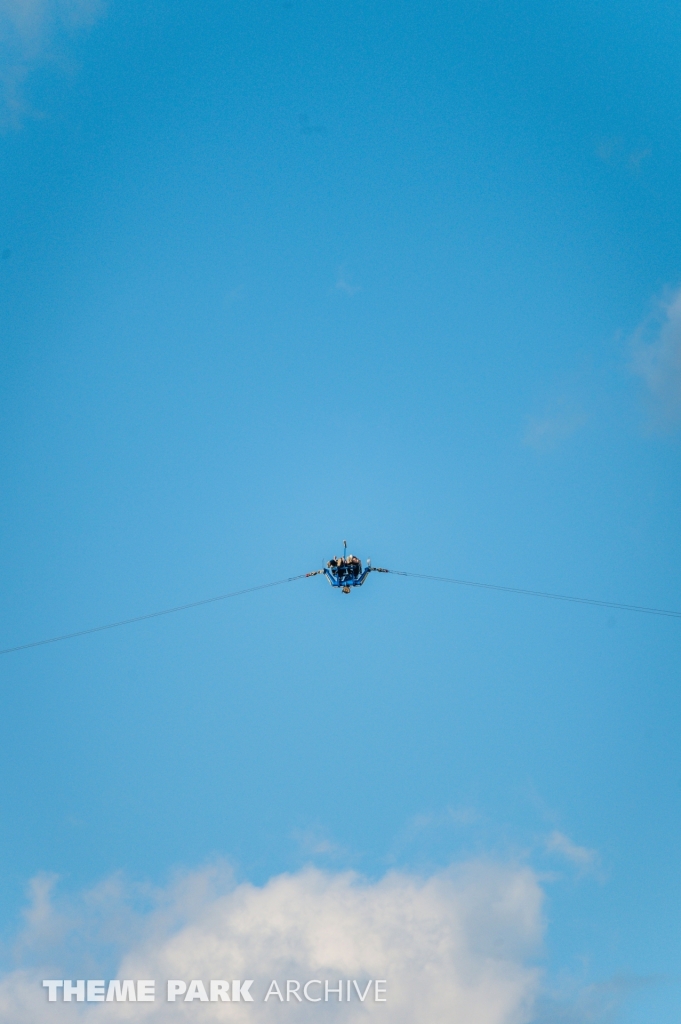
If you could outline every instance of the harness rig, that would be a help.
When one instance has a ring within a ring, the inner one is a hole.
[[[349,594],[354,587],[362,586],[370,573],[375,572],[387,573],[389,570],[370,565],[372,560],[368,559],[364,568],[360,559],[351,554],[347,555],[347,541],[343,540],[344,552],[342,557],[336,556],[330,560],[319,570],[305,575],[309,577],[324,574],[332,587],[341,589],[343,593]]]

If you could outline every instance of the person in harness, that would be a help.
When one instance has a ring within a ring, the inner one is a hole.
[[[347,542],[344,540],[344,557],[335,556],[327,562],[325,566],[321,569],[305,575],[312,576],[320,574],[325,575],[331,586],[341,589],[343,593],[349,594],[352,588],[363,585],[368,575],[372,572],[388,572],[388,570],[372,566],[369,558],[366,567],[362,568],[362,561],[356,556],[347,554]]]
[[[354,582],[362,575],[362,560],[351,554],[342,558],[337,556],[327,563],[327,567],[332,575],[341,583]]]

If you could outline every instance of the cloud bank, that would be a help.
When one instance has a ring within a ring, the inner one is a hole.
[[[631,369],[644,382],[651,407],[654,425],[668,428],[681,422],[681,287],[660,303],[655,313],[638,328],[632,340],[632,352]]]
[[[23,118],[28,112],[28,106],[22,92],[22,87],[31,71],[52,57],[56,37],[61,30],[71,30],[90,26],[103,12],[103,0],[0,0],[0,128],[19,127]]]
[[[212,867],[186,875],[162,890],[134,890],[114,878],[65,905],[54,896],[52,879],[35,880],[24,931],[17,944],[18,965],[0,980],[0,1024],[60,1024],[64,1021],[230,1021],[241,1022],[337,1020],[352,1024],[379,1019],[387,1024],[424,1024],[453,1020],[474,1024],[527,1024],[532,1018],[540,974],[531,961],[541,946],[543,894],[533,870],[523,867],[474,862],[426,878],[394,871],[377,881],[368,881],[348,872],[328,873],[312,868],[270,879],[265,885],[233,884],[225,872]],[[111,978],[157,979],[157,995],[154,1003],[48,1003],[42,978]],[[324,978],[336,986],[339,979],[387,979],[387,1003],[364,1001],[307,1003],[263,1001],[271,980]],[[253,979],[253,1003],[165,1001],[166,979]],[[108,957],[112,971],[103,972]],[[147,907],[134,908],[141,898]]]

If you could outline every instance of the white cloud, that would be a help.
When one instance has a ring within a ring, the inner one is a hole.
[[[631,369],[645,384],[653,415],[654,424],[659,427],[669,427],[681,421],[681,287],[670,296],[659,302],[655,311],[638,329],[633,335]]]
[[[550,852],[559,854],[583,872],[595,870],[599,863],[598,851],[575,844],[569,837],[555,829],[546,839],[546,849]]]
[[[525,1024],[531,1020],[540,974],[531,961],[541,945],[543,892],[529,868],[475,862],[425,878],[395,871],[374,882],[349,873],[330,873],[311,868],[274,878],[260,888],[246,883],[234,885],[226,872],[214,868],[191,873],[159,891],[126,889],[117,878],[64,907],[43,882],[34,888],[34,899],[19,946],[25,962],[0,980],[0,1024],[58,1024],[67,1019],[80,1022],[226,1020],[240,1022],[336,1020],[351,1023],[376,1019],[393,1024],[428,1024],[459,1019],[474,1024]],[[40,982],[47,977],[103,977],[105,960],[114,946],[120,950],[115,959],[118,978],[190,979],[254,978],[254,1003],[240,1004],[166,1002],[162,985],[155,1003],[48,1004]],[[283,1005],[262,1002],[268,984],[271,979],[387,979],[387,1004],[357,1001]],[[90,955],[98,948],[103,959],[97,964],[73,961],[74,948]],[[146,910],[133,910],[140,896],[151,901]],[[62,936],[46,949],[45,936]]]
[[[103,12],[104,0],[0,0],[0,86],[2,93],[0,104],[0,127],[18,127],[28,111],[28,106],[22,94],[22,87],[30,72],[42,62],[51,57],[56,35],[60,29],[70,30],[91,25]]]

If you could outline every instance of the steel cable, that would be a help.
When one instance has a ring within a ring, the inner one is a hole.
[[[614,602],[500,585],[398,570],[373,567],[372,571],[475,588],[542,598],[613,609],[681,619],[681,612],[672,610]],[[279,586],[319,574],[319,570],[248,588],[126,619],[0,650],[0,656],[83,636],[199,607],[254,592]]]
[[[0,656],[23,650],[53,643],[111,629],[130,624],[218,602],[241,595],[290,583],[306,577],[311,574],[300,574],[300,575],[244,589],[186,604],[94,627],[8,648],[0,651]]]
[[[396,575],[414,578],[450,583],[463,586],[543,598],[628,611],[675,618],[681,618],[681,612],[672,610],[627,604],[526,589],[487,583],[483,583],[453,578],[447,578],[424,574],[389,569],[384,571]]]

